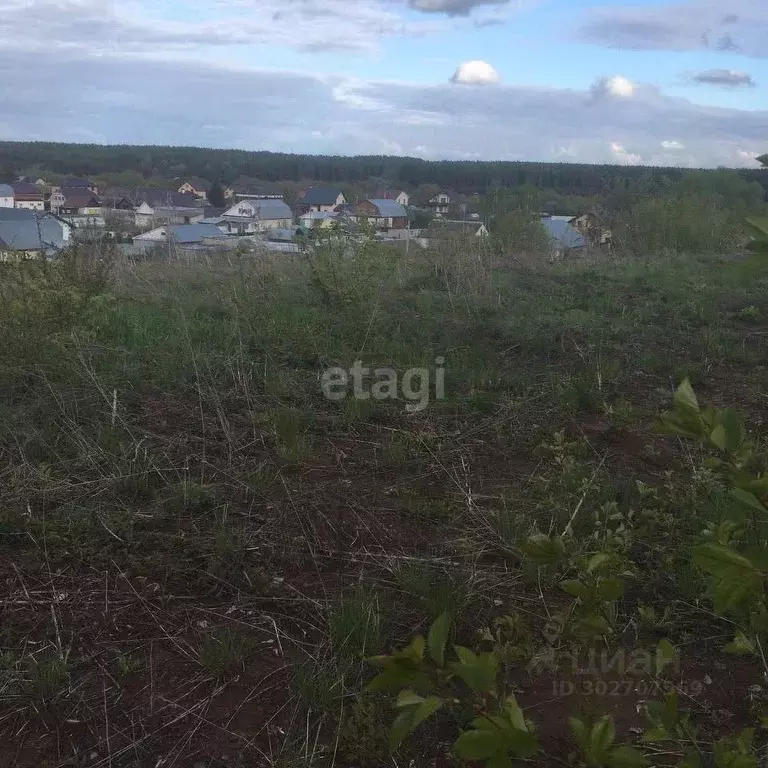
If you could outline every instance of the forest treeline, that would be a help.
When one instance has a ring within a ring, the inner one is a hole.
[[[11,181],[20,174],[91,175],[136,174],[147,180],[194,178],[231,183],[244,177],[273,182],[300,182],[305,180],[340,185],[354,185],[374,180],[411,189],[426,185],[435,185],[464,194],[482,193],[494,188],[529,186],[563,195],[603,195],[628,189],[652,191],[679,182],[694,171],[678,168],[557,163],[483,161],[432,161],[406,157],[382,156],[320,156],[188,147],[75,144],[44,142],[7,142],[0,142],[0,181]],[[768,176],[763,170],[742,170],[737,172],[745,180],[759,182],[765,194],[768,189]]]

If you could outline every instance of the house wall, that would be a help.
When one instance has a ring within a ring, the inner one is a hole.
[[[41,200],[22,200],[16,199],[14,207],[18,209],[27,209],[31,210],[44,211],[44,202]]]
[[[0,207],[5,208],[14,208],[14,197],[0,197]]]
[[[409,195],[405,191],[401,191],[397,197],[395,201],[404,206],[408,206],[410,199]]]

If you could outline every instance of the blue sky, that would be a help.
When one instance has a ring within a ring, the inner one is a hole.
[[[184,144],[330,153],[393,153],[435,158],[560,160],[702,166],[755,166],[754,156],[768,151],[768,4],[745,0],[476,0],[116,0],[107,7],[99,0],[0,0],[0,138]],[[24,71],[26,88],[17,88],[19,72]]]

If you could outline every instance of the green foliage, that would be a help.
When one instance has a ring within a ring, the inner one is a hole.
[[[723,521],[716,530],[706,531],[710,540],[697,545],[693,551],[693,563],[709,576],[710,593],[716,613],[733,615],[737,622],[737,634],[727,648],[731,652],[747,653],[763,647],[768,633],[768,602],[766,598],[765,584],[768,577],[768,547],[760,533],[759,522],[768,516],[768,476],[761,470],[765,463],[754,441],[750,441],[735,409],[701,408],[690,383],[686,380],[679,387],[675,395],[675,410],[662,415],[656,424],[660,431],[696,440],[711,454],[703,463],[727,485],[733,499],[752,512],[746,522],[734,519]]]
[[[598,768],[604,766],[611,768],[642,768],[650,763],[643,753],[636,749],[625,745],[614,746],[616,734],[613,720],[610,715],[605,715],[593,721],[576,717],[569,717],[569,724],[583,756],[587,766]]]

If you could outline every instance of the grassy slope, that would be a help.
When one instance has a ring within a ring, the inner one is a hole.
[[[344,765],[385,765],[386,703],[358,697],[362,655],[397,645],[446,608],[458,616],[458,634],[468,639],[495,616],[518,612],[532,628],[528,640],[538,648],[546,621],[563,597],[555,587],[520,565],[516,543],[533,530],[563,530],[578,504],[574,536],[587,541],[610,503],[627,519],[644,510],[634,479],[660,487],[662,497],[636,559],[646,573],[626,599],[626,631],[617,646],[637,647],[666,634],[684,649],[689,680],[713,680],[692,704],[712,727],[748,718],[744,706],[733,702],[759,674],[749,666],[726,672],[717,652],[728,630],[697,603],[699,580],[686,564],[689,543],[708,520],[718,520],[729,502],[702,476],[686,491],[696,458],[690,448],[650,433],[653,415],[668,404],[673,383],[688,374],[706,401],[740,406],[757,425],[768,415],[765,391],[766,280],[732,262],[680,257],[665,261],[491,266],[487,254],[450,247],[409,259],[384,251],[319,255],[312,264],[255,260],[121,267],[109,292],[51,270],[5,268],[0,289],[2,400],[0,541],[4,590],[0,700],[0,730],[13,751],[0,756],[0,765],[51,766],[95,753],[88,765],[256,765]],[[331,365],[431,366],[438,354],[446,358],[446,398],[419,413],[405,413],[403,402],[327,402],[320,393],[319,373]],[[614,711],[624,733],[636,720],[636,696],[584,701],[553,695],[552,678],[531,678],[521,665],[513,675],[529,715],[542,720],[549,764],[569,753],[560,717],[578,705]],[[442,742],[455,724],[443,722],[409,746],[420,765],[442,764]],[[633,618],[639,604],[672,606],[663,629],[640,626]]]

